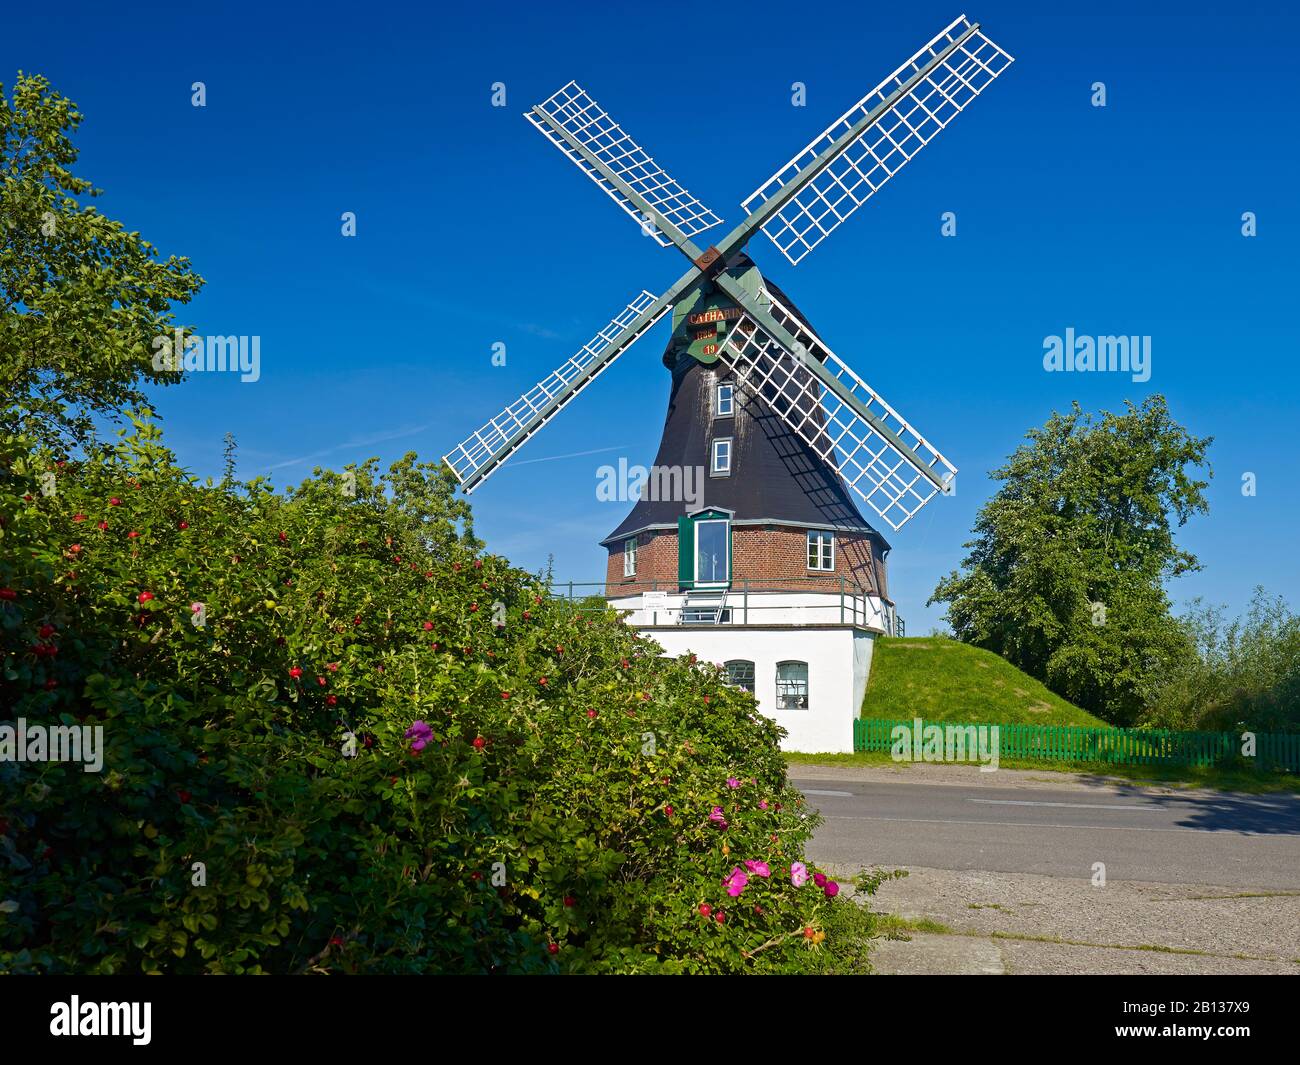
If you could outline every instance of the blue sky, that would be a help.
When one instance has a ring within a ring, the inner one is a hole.
[[[683,272],[679,255],[657,247],[520,116],[574,77],[689,190],[734,225],[742,198],[963,9],[952,4],[657,3],[651,8],[499,1],[449,13],[433,5],[209,4],[63,5],[57,24],[37,5],[9,10],[0,44],[0,81],[20,70],[44,73],[84,111],[79,171],[107,190],[98,206],[168,251],[189,255],[209,284],[180,318],[203,333],[260,335],[263,373],[255,384],[203,374],[156,397],[171,446],[199,474],[219,472],[223,434],[238,437],[241,475],[268,473],[280,484],[372,455],[437,457],[571,355],[642,287],[659,293]],[[1130,4],[1088,4],[1068,13],[987,0],[964,10],[1018,62],[872,201],[796,268],[761,236],[749,249],[841,355],[962,469],[956,498],[936,500],[892,539],[891,588],[914,634],[940,621],[924,603],[937,578],[958,564],[977,508],[993,488],[986,474],[1056,408],[1114,408],[1158,390],[1192,433],[1215,436],[1210,511],[1182,534],[1206,568],[1172,587],[1177,602],[1197,594],[1240,610],[1255,583],[1300,603],[1296,493],[1288,487],[1297,434],[1295,294],[1297,281],[1295,15],[1242,3],[1227,17],[1184,4],[1134,13]],[[596,501],[596,467],[619,458],[650,464],[658,442],[670,380],[659,359],[668,327],[661,323],[472,497],[478,529],[493,549],[532,569],[554,554],[557,576],[599,580],[605,570],[599,540],[619,523],[628,505]],[[1043,339],[1065,332],[1152,336],[1152,378],[1043,372]],[[958,237],[940,237],[942,212],[957,213]],[[340,236],[342,212],[356,212],[358,236]],[[1241,236],[1242,212],[1257,213],[1258,237]],[[206,83],[207,107],[190,106],[193,82]],[[492,83],[505,83],[508,107],[491,107]],[[791,106],[794,81],[807,84],[807,106]],[[1107,107],[1090,105],[1095,81],[1106,83]],[[1257,495],[1242,496],[1242,473],[1256,474]],[[490,362],[496,342],[506,344],[506,367]]]

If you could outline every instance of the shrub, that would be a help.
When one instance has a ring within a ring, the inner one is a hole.
[[[104,727],[104,772],[69,763],[0,763],[0,970],[12,972],[738,972],[863,970],[867,917],[811,880],[796,887],[803,847],[816,823],[787,782],[775,725],[714,666],[662,655],[611,612],[581,612],[549,598],[540,580],[483,551],[448,473],[406,457],[380,477],[372,462],[341,474],[322,472],[281,496],[264,482],[201,484],[176,466],[151,423],[139,419],[117,447],[79,461],[50,462],[13,437],[0,441],[0,704],[4,720]]]
[[[1179,729],[1290,731],[1300,729],[1300,619],[1281,598],[1267,595],[1263,588],[1256,588],[1245,617],[1227,622],[1222,608],[1209,607],[1196,600],[1180,621],[1191,653],[1182,657],[1164,678],[1143,715],[1143,725]]]

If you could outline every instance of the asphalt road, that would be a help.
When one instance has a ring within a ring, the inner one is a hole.
[[[882,866],[1026,873],[1088,879],[1095,861],[1105,863],[1107,879],[1177,884],[1212,884],[1243,888],[1300,889],[1300,796],[1281,793],[1257,796],[1203,792],[1187,795],[1124,787],[999,787],[982,782],[974,784],[844,779],[792,766],[791,779],[825,818],[808,851],[816,861],[844,866]]]

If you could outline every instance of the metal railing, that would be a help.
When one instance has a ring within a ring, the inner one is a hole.
[[[765,582],[741,578],[716,591],[725,596],[716,625],[740,625],[774,623],[851,625],[879,629],[888,635],[902,635],[903,625],[891,601],[872,593],[845,577],[807,577]],[[628,614],[631,625],[672,625],[701,623],[681,620],[682,613],[700,609],[698,602],[690,603],[691,593],[702,591],[689,582],[630,579],[619,581],[552,581],[550,592],[552,598],[569,601],[580,610],[604,610],[611,600],[641,600],[634,606],[621,602],[617,608]]]

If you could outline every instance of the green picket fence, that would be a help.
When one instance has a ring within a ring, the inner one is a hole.
[[[1244,740],[1241,733],[1034,725],[1030,724],[998,724],[998,758],[1139,765],[1143,764],[1206,767],[1241,755]],[[1255,733],[1255,760],[1261,767],[1300,772],[1300,733]],[[891,751],[893,730],[899,726],[912,730],[913,722],[862,718],[854,722],[854,751]],[[922,722],[922,726],[935,725],[945,730],[949,727],[966,729],[973,726],[955,722]],[[990,723],[973,725],[978,729],[995,727]]]

